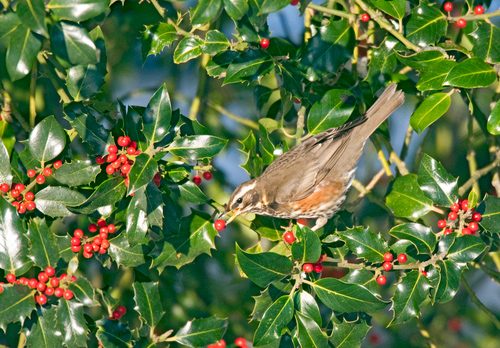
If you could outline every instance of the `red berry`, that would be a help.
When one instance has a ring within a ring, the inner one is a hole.
[[[130,143],[130,147],[134,148],[135,150],[137,147],[137,143],[135,141],[131,141]]]
[[[93,250],[92,245],[90,243],[86,243],[83,248],[84,248],[84,251],[88,253],[91,253]]]
[[[20,194],[19,190],[15,189],[14,188],[11,192],[11,196],[14,198],[18,197]]]
[[[111,164],[107,166],[106,169],[106,173],[110,175],[114,174],[115,170],[115,169]]]
[[[120,319],[122,315],[117,311],[115,310],[112,314],[112,318],[116,320],[119,320]]]
[[[437,225],[438,225],[439,228],[445,228],[447,224],[446,221],[447,220],[441,219],[443,220],[439,220]]]
[[[90,253],[85,251],[84,250],[83,255],[85,258],[90,258],[92,257],[92,253]]]
[[[203,178],[208,181],[211,180],[212,176],[212,173],[208,171],[207,171],[203,173]]]
[[[121,163],[127,163],[128,161],[128,159],[126,155],[123,154],[119,156],[118,159]]]
[[[47,302],[47,298],[46,296],[42,294],[42,295],[37,296],[37,300],[36,298],[38,304],[41,305],[45,305]]]
[[[63,294],[64,298],[67,300],[69,300],[73,298],[73,292],[70,290],[65,290]]]
[[[201,178],[198,176],[194,176],[192,181],[198,186],[201,184]]]
[[[313,265],[309,263],[305,263],[304,265],[303,263],[303,270],[305,273],[309,273],[313,271]]]
[[[47,282],[49,277],[48,276],[45,272],[42,272],[38,274],[38,280],[41,282],[45,283]]]
[[[283,236],[284,239],[286,243],[291,244],[295,241],[295,238],[293,233],[291,232],[286,232]]]
[[[242,337],[240,337],[235,340],[234,344],[239,347],[246,347],[246,340]]]
[[[451,206],[451,210],[455,212],[458,212],[460,209],[460,207],[458,203],[453,203]]]
[[[26,277],[21,277],[19,280],[20,283],[24,285],[28,286],[29,282],[29,279],[25,278]]]
[[[313,266],[313,271],[316,273],[321,273],[323,270],[323,265],[320,263],[315,263]]]
[[[21,192],[24,191],[25,187],[26,189],[25,185],[24,185],[20,183],[18,184],[16,184],[14,188],[19,191]]]
[[[422,272],[422,274],[426,277],[427,277],[427,273],[424,269]]]
[[[461,208],[463,211],[467,211],[469,207],[469,203],[468,200],[463,200],[463,202],[461,204]]]
[[[158,182],[160,182],[162,178],[161,174],[157,172],[154,177],[153,180],[153,181]]]
[[[128,155],[135,155],[135,151],[136,151],[134,147],[128,147],[127,150],[126,149]]]
[[[385,271],[388,271],[392,269],[392,263],[387,261],[383,263],[383,266],[382,266]]]
[[[445,229],[443,233],[443,235],[447,235],[452,233],[452,230],[450,229]]]
[[[71,239],[71,244],[74,245],[80,245],[81,241],[79,237],[74,237],[72,238]]]
[[[299,0],[293,0],[289,3],[293,6],[295,6],[299,4]]]
[[[0,295],[3,291],[4,290],[2,284],[4,283],[0,283]]]
[[[64,289],[63,289],[59,287],[57,287],[54,291],[54,295],[57,297],[62,297],[64,294]]]
[[[65,273],[61,274],[59,278],[61,279],[59,280],[62,280],[66,278],[68,276],[66,275],[68,274]]]
[[[109,224],[107,227],[109,233],[114,233],[116,229],[115,225],[113,224]]]
[[[36,206],[35,202],[31,201],[27,201],[29,202],[26,202],[26,206],[27,210],[30,210],[31,211],[35,209],[36,207]]]
[[[45,178],[44,176],[40,174],[41,175],[37,175],[36,180],[37,183],[39,184],[43,184],[45,182]]]
[[[407,256],[403,253],[401,254],[399,254],[398,257],[398,261],[401,263],[405,263],[407,260]]]
[[[2,183],[0,186],[0,190],[5,193],[7,193],[10,189],[9,185],[5,183]]]
[[[121,164],[122,164],[120,160],[117,159],[117,160],[112,163],[111,164],[112,167],[116,169],[120,168]]]
[[[97,223],[98,227],[104,227],[106,226],[106,222],[105,219],[100,218],[100,219],[97,220]]]
[[[220,219],[219,219],[214,222],[214,227],[217,231],[221,231],[225,228],[226,224],[224,220]]]
[[[121,172],[125,174],[128,174],[130,172],[131,168],[132,167],[128,164],[123,164],[121,168]]]
[[[107,156],[106,157],[106,162],[111,163],[117,160],[117,154],[115,153],[111,153]]]
[[[101,156],[97,156],[96,159],[96,163],[99,164],[103,164],[105,163],[105,159]]]
[[[81,249],[81,245],[79,244],[77,245],[73,245],[71,246],[71,250],[76,253],[78,253]]]
[[[480,213],[474,213],[472,216],[472,220],[477,222],[481,221],[482,217]]]
[[[62,161],[58,160],[59,161],[54,162],[53,167],[56,169],[60,168],[63,164]]]
[[[127,311],[125,307],[124,306],[120,306],[115,310],[122,315],[125,315]]]
[[[34,194],[31,192],[27,192],[24,197],[27,201],[33,201],[34,197]]]
[[[99,230],[100,233],[108,233],[109,231],[108,227],[101,227]]]
[[[30,288],[34,289],[36,288],[38,284],[38,280],[33,278],[29,280],[28,285]]]
[[[102,238],[100,239],[103,240],[107,239],[108,235],[108,233],[106,232],[100,232],[99,234],[99,238]],[[102,244],[102,242],[101,240],[101,244]]]
[[[93,224],[90,224],[88,228],[90,232],[96,232],[98,228],[97,225],[92,223]]]
[[[103,240],[99,237],[95,237],[93,240],[93,243],[97,245],[101,245],[102,241]]]
[[[10,273],[8,274],[7,274],[6,278],[7,282],[12,283],[14,283],[16,280],[16,276],[14,274]]]
[[[41,292],[45,290],[46,288],[46,284],[47,283],[43,282],[40,281],[37,285],[37,290]]]
[[[36,175],[36,171],[33,169],[31,169],[27,171],[27,173],[28,177],[32,178],[33,177]]]
[[[220,341],[215,343],[214,346],[216,348],[225,348],[226,346],[226,344],[224,340],[222,338]]]
[[[474,12],[476,15],[480,15],[484,13],[484,9],[483,7],[479,5],[480,6],[476,6],[474,10]]]
[[[461,28],[465,27],[467,24],[466,20],[465,20],[461,18],[457,21],[457,25]]]
[[[108,151],[111,155],[111,153],[116,153],[118,150],[116,145],[109,145],[108,147]]]
[[[45,270],[45,272],[49,277],[54,276],[55,272],[55,269],[54,268],[49,266],[49,268],[48,266]]]
[[[52,296],[54,293],[54,288],[52,287],[46,287],[45,291],[43,292],[48,296]]]
[[[74,232],[74,237],[81,238],[82,238],[84,234],[82,230],[80,229],[76,229]]]
[[[452,211],[452,213],[451,211],[448,215],[448,218],[453,221],[457,219],[458,216],[457,213]]]
[[[19,204],[18,210],[20,214],[24,214],[26,212],[27,208],[26,209],[26,205],[24,202]]]
[[[446,2],[444,5],[444,10],[448,12],[452,11],[453,7],[453,4],[449,2]]]
[[[390,262],[393,260],[393,256],[392,253],[388,252],[386,252],[383,257],[384,259],[384,261]]]
[[[48,167],[47,167],[43,169],[43,174],[46,178],[47,177],[51,175],[52,175],[52,169]]]
[[[268,39],[266,38],[265,38],[261,40],[260,44],[263,49],[267,49],[268,48],[270,43]]]
[[[55,288],[58,287],[59,283],[59,278],[55,277],[54,277],[50,279],[50,285]]]
[[[100,246],[98,252],[101,254],[105,254],[107,251],[107,249],[102,247],[103,246]]]
[[[477,222],[473,221],[469,223],[468,227],[472,232],[476,232],[477,231],[479,226],[478,226]]]
[[[101,244],[101,248],[108,249],[110,245],[110,244],[109,240],[103,240]]]
[[[364,13],[363,15],[362,13],[361,20],[364,22],[368,22],[370,20],[370,16],[366,13]]]
[[[469,235],[474,234],[470,228],[468,227],[464,227],[466,228],[463,228],[461,233],[464,235]]]
[[[387,281],[386,277],[383,275],[379,275],[376,280],[379,285],[385,285]]]

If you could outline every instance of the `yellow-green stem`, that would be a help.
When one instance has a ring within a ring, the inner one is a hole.
[[[36,91],[37,69],[37,63],[35,60],[31,73],[30,87],[29,108],[29,123],[31,128],[34,128],[35,124],[36,114]]]
[[[251,120],[243,118],[229,111],[223,107],[210,101],[207,101],[207,105],[215,110],[228,117],[239,123],[243,124],[253,129],[258,130],[259,128],[258,123],[255,122]]]
[[[210,56],[207,54],[203,54],[201,60],[200,68],[200,72],[197,91],[196,95],[192,102],[189,114],[189,118],[192,120],[196,120],[198,112],[199,112],[201,103],[205,93],[207,76],[205,68],[209,60]]]
[[[350,19],[354,19],[356,16],[353,14],[349,14],[343,11],[336,10],[328,8],[323,6],[317,5],[311,3],[306,6],[309,8],[315,10],[319,12],[327,13],[333,15],[344,18]]]

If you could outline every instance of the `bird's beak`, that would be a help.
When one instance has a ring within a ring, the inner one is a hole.
[[[241,213],[241,209],[235,209],[232,216],[229,219],[226,223],[227,226],[230,222],[231,222]]]

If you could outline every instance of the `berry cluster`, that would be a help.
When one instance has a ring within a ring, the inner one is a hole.
[[[99,234],[93,237],[84,236],[84,232],[80,229],[75,230],[71,239],[71,250],[76,253],[77,253],[81,250],[83,245],[83,256],[86,258],[91,258],[93,252],[103,254],[105,254],[110,245],[108,238],[108,233],[114,233],[116,229],[115,224],[107,224],[105,220],[101,218],[102,219],[98,219],[97,224],[90,224],[88,228],[89,232],[93,233],[95,232],[99,232]]]
[[[451,204],[451,210],[448,215],[448,220],[443,219],[439,220],[437,225],[442,230],[442,235],[447,235],[453,233],[453,231],[462,233],[464,235],[474,235],[479,228],[478,222],[481,221],[482,217],[480,213],[473,213],[474,209],[469,209],[469,204],[468,200],[459,200],[458,203]],[[457,222],[458,226],[456,227]]]
[[[32,289],[36,289],[35,300],[39,305],[44,305],[48,302],[47,296],[63,297],[67,300],[72,299],[74,295],[72,291],[66,288],[70,282],[76,281],[76,279],[73,275],[70,280],[66,274],[63,274],[59,277],[55,276],[55,269],[52,267],[47,267],[44,272],[40,272],[38,275],[38,280],[34,278],[29,279],[24,277],[17,279],[15,275],[11,273],[7,274],[6,279],[8,283],[14,284],[14,283],[28,286]],[[3,290],[0,284],[0,294]]]
[[[202,174],[203,178],[208,181],[211,180],[212,176],[212,173],[209,171],[204,171]],[[192,181],[198,186],[201,185],[202,179],[201,181],[201,177],[200,177],[197,172],[197,175],[193,177]]]
[[[118,320],[124,315],[125,315],[127,311],[125,307],[123,306],[119,306],[112,312],[112,316],[107,318],[113,320]]]
[[[384,255],[384,262],[382,265],[383,270],[388,271],[390,271],[393,267],[393,261],[394,257],[392,253],[388,252],[387,251]],[[397,256],[397,261],[401,264],[406,263],[407,261],[407,255],[403,253],[402,253]],[[376,280],[379,285],[383,285],[386,284],[387,280],[385,276],[385,275],[380,274],[382,275],[377,276]]]
[[[213,344],[208,345],[207,348],[225,348],[226,346],[226,344],[224,340],[222,338],[221,340]]]
[[[119,150],[116,145],[109,145],[108,150],[109,154],[105,157],[97,156],[96,159],[96,163],[99,164],[109,163],[106,167],[106,174],[112,175],[116,172],[121,172],[122,177],[127,177],[128,173],[129,173],[134,162],[133,158],[143,152],[137,149],[137,143],[133,141],[127,136],[120,136],[117,141],[117,144],[123,148]]]
[[[33,202],[35,196],[33,192],[24,192],[26,189],[25,185],[20,183],[13,183],[11,188],[7,183],[2,183],[0,186],[0,190],[4,195],[7,200],[12,201],[12,205],[16,207],[17,211],[21,214],[23,214],[28,210],[33,211],[36,207],[34,200]]]
[[[482,15],[485,11],[484,7],[480,5],[479,5],[474,8],[474,14],[478,15]],[[453,7],[453,4],[450,2],[446,2],[443,7],[444,7],[444,10],[448,12],[448,13],[452,11]],[[467,23],[465,19],[461,18],[457,20],[457,23],[458,27],[463,28],[467,25]]]
[[[310,263],[304,263],[302,268],[305,273],[310,273],[313,271],[316,273],[320,273],[323,271],[323,267],[322,262],[325,260],[326,256],[327,255],[322,255],[318,260],[318,261],[312,264]]]

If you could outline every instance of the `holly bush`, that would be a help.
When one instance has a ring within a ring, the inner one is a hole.
[[[340,0],[315,4],[307,0],[201,0],[197,2],[80,0],[1,0],[0,31],[1,72],[0,171],[0,344],[9,347],[182,347],[342,347],[379,346],[404,347],[487,347],[500,346],[498,309],[500,208],[499,148],[500,114],[498,74],[500,29],[493,23],[499,14],[485,2],[434,3],[424,0]],[[213,226],[233,188],[247,177],[256,177],[283,152],[310,136],[358,117],[375,101],[377,92],[394,81],[405,92],[407,103],[372,136],[343,210],[314,233],[305,221],[294,222],[253,215],[240,216],[225,229],[222,221]],[[240,162],[247,175],[235,170]]]

